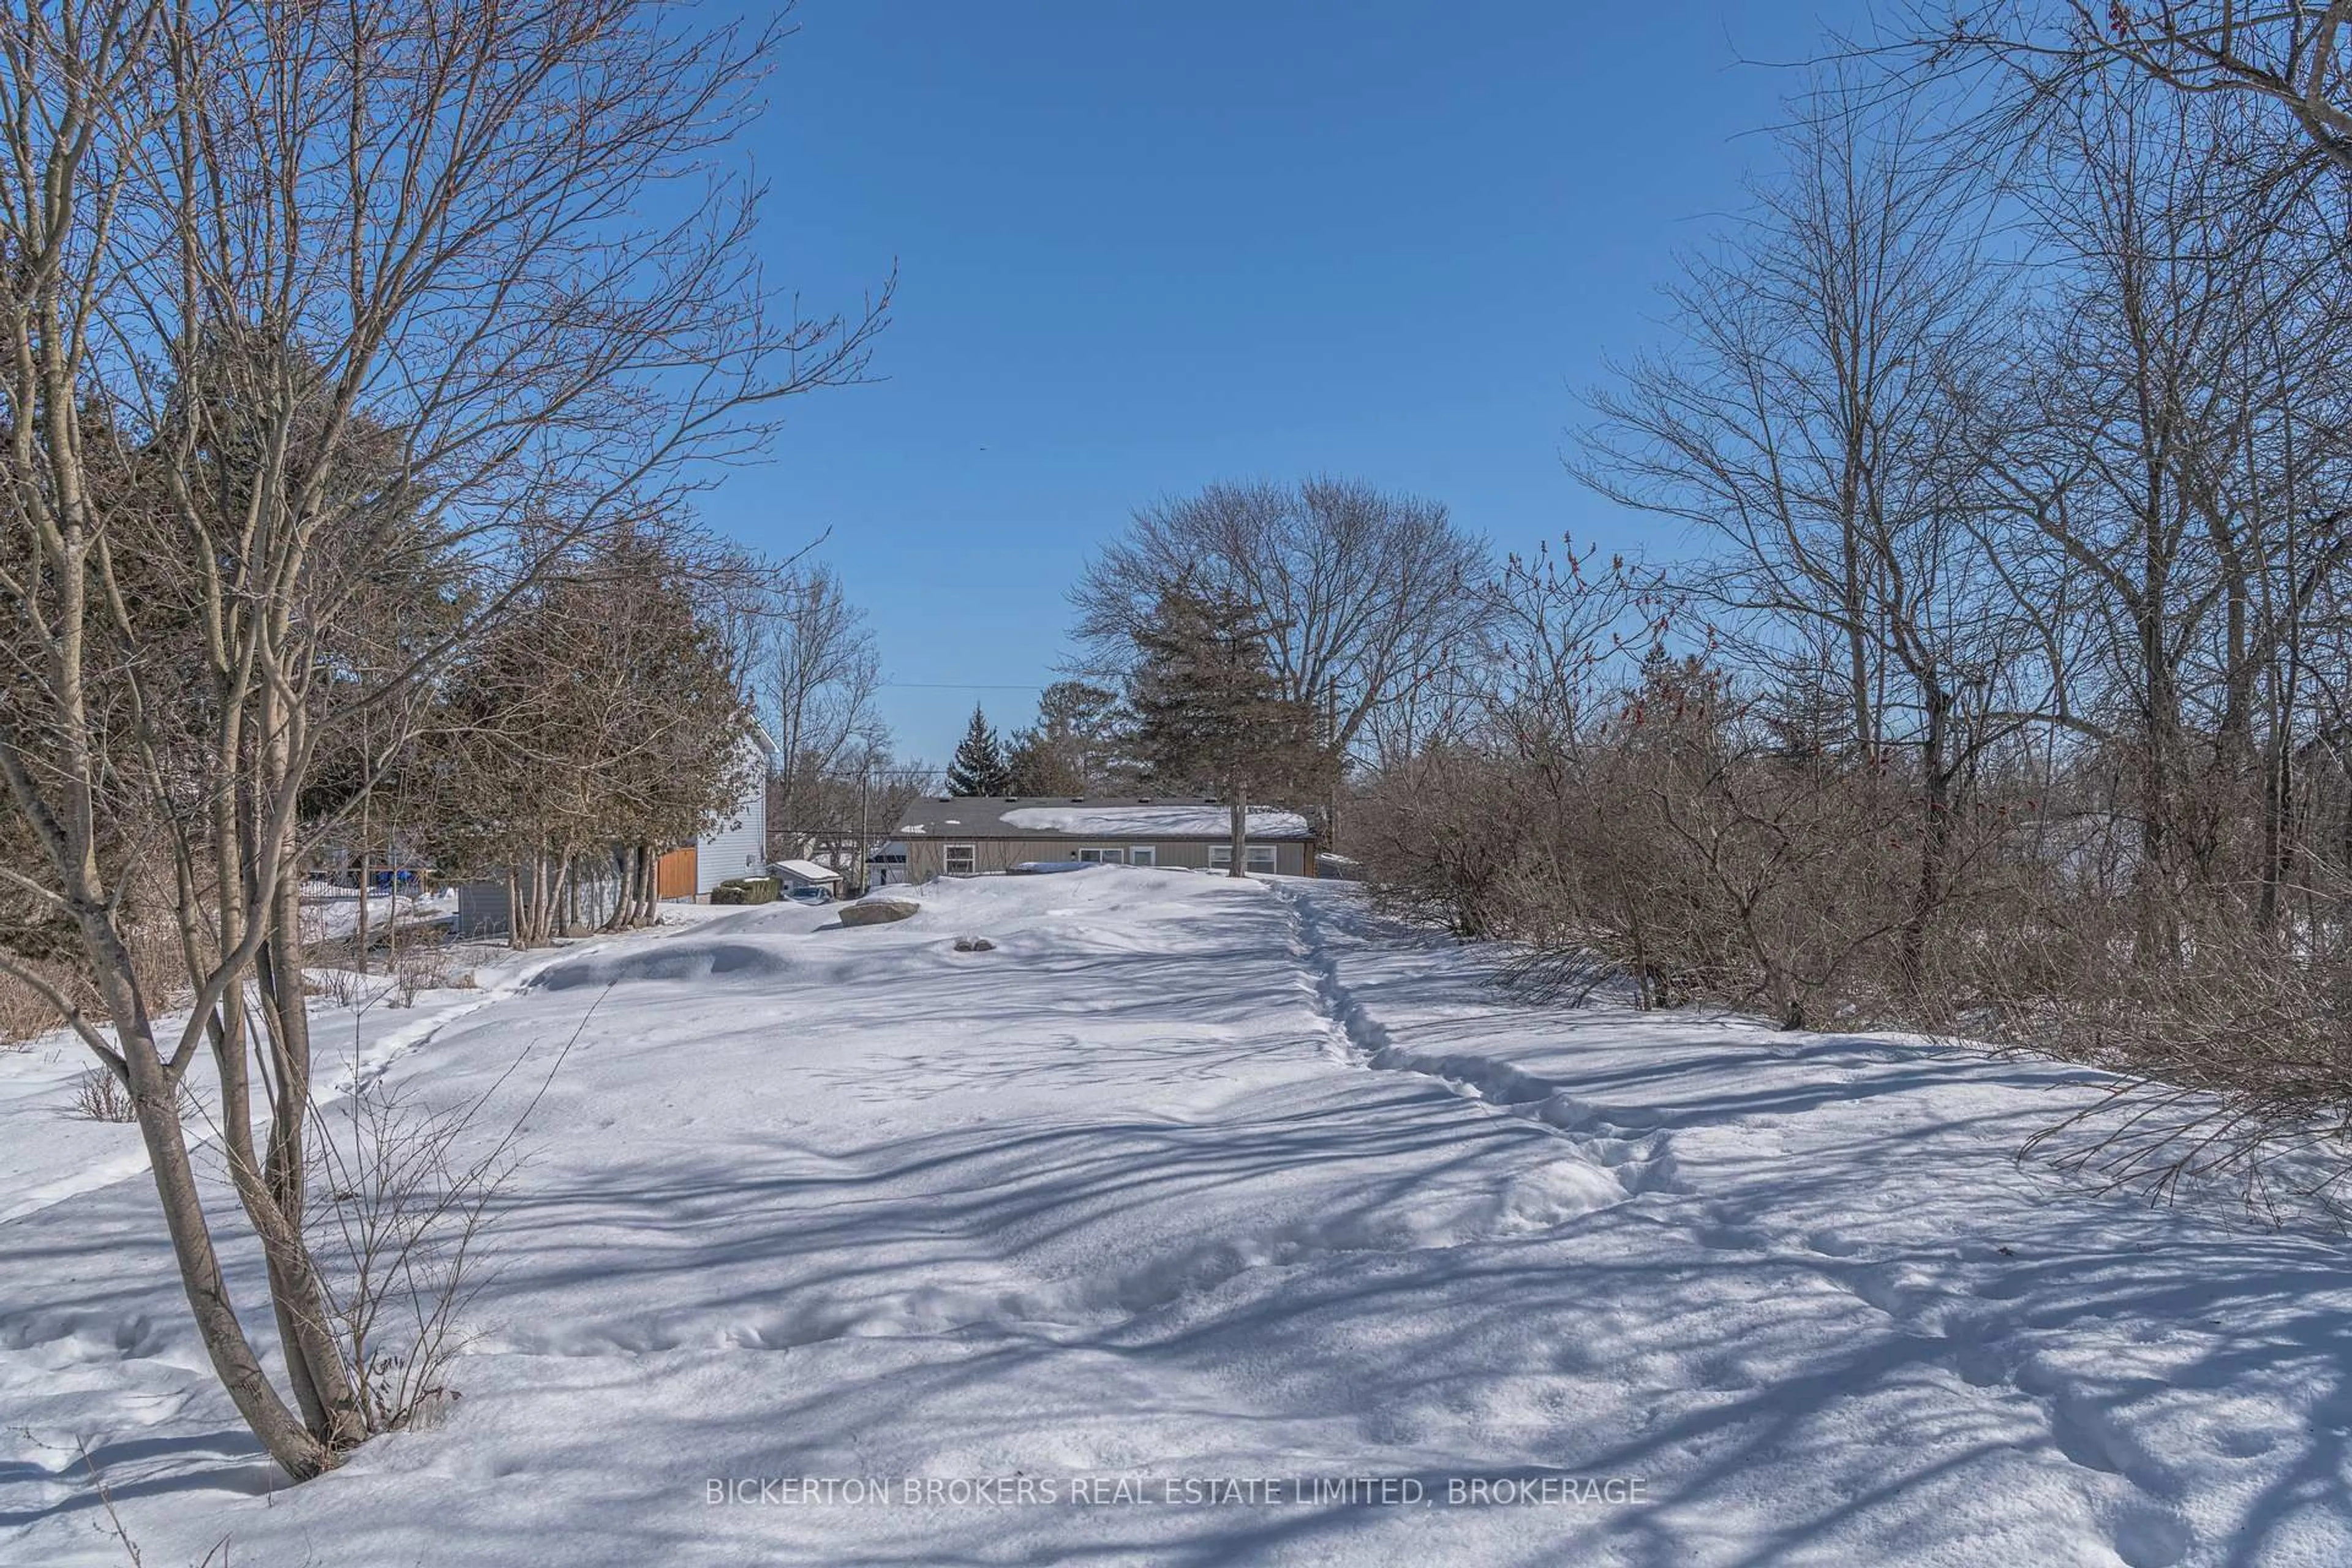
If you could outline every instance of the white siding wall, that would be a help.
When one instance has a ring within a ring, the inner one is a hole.
[[[721,819],[710,832],[698,839],[697,896],[705,898],[725,879],[759,875],[766,863],[766,827],[765,812],[768,763],[767,752],[754,741],[745,741],[746,752],[759,763],[751,784],[734,813]]]

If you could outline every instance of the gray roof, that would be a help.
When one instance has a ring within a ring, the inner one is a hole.
[[[1229,837],[1230,807],[1212,795],[1126,795],[1122,796],[929,797],[908,805],[894,834],[900,837],[953,839],[1066,839],[1075,841],[1167,840],[1183,839],[1221,840]],[[1296,812],[1252,807],[1246,833],[1251,840],[1307,840],[1314,836],[1307,820]]]

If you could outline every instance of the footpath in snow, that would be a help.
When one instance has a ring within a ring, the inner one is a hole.
[[[2071,1069],[1706,1019],[1520,1005],[1492,985],[1489,954],[1380,922],[1343,889],[1110,868],[930,886],[916,920],[853,931],[797,905],[748,910],[524,963],[356,1029],[360,1075],[425,1104],[457,1105],[577,1038],[526,1128],[533,1155],[498,1212],[499,1264],[443,1425],[374,1441],[324,1479],[283,1490],[200,1364],[130,1129],[59,1121],[38,1052],[1,1058],[0,1389],[0,1565],[124,1563],[80,1456],[85,1444],[148,1568],[195,1563],[226,1539],[234,1563],[389,1564],[908,1563],[2338,1564],[2352,1563],[2352,1279],[2343,1238],[2320,1226],[2255,1229],[2221,1195],[2160,1213],[2015,1163],[2018,1145],[2094,1092]],[[232,1270],[266,1340],[256,1258]]]

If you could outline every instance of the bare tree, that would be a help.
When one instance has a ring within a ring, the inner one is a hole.
[[[819,564],[790,575],[774,590],[772,605],[762,618],[757,657],[761,705],[776,746],[779,784],[771,815],[771,837],[790,836],[793,853],[804,851],[813,834],[829,825],[829,795],[837,794],[840,776],[870,765],[889,748],[888,733],[875,707],[883,679],[878,648],[862,611],[849,603],[839,577]]]
[[[329,1467],[369,1429],[304,1240],[310,1067],[294,884],[308,847],[301,806],[320,743],[321,636],[416,519],[478,575],[474,612],[406,666],[419,679],[580,537],[616,524],[693,461],[749,451],[784,396],[856,377],[883,309],[827,321],[779,313],[751,255],[756,191],[720,167],[776,31],[691,28],[642,0],[560,0],[520,10],[463,0],[373,0],[335,8],[252,0],[198,9],[152,0],[57,0],[23,8],[0,55],[0,373],[8,447],[0,590],[13,615],[0,773],[38,854],[0,876],[67,921],[103,1014],[47,990],[88,1047],[129,1087],[198,1333],[224,1385],[266,1448],[298,1479]],[[237,1320],[188,1158],[175,1089],[206,1047],[220,1079],[229,1166],[245,1219],[262,1244],[287,1363],[282,1394]],[[159,997],[127,946],[123,882],[107,849],[129,819],[163,825],[192,1010],[175,1037],[158,1034]],[[257,1087],[268,1110],[262,1142],[252,1139]]]
[[[2279,160],[2275,115],[2245,91],[2178,91],[2107,61],[2009,123],[2013,142],[1963,146],[1936,127],[2000,128],[1966,92],[1939,106],[1834,77],[1782,138],[1788,166],[1760,187],[1756,218],[1691,265],[1676,298],[1685,340],[1602,393],[1579,468],[1612,499],[1693,524],[1698,549],[1647,585],[1511,563],[1440,738],[1376,773],[1361,809],[1376,888],[1405,905],[1523,945],[1522,979],[1578,991],[1621,977],[1645,1005],[1704,999],[1762,1010],[1782,1023],[1885,1022],[2053,1048],[2125,1074],[2073,1162],[2163,1190],[2187,1173],[2261,1173],[2266,1154],[2343,1136],[2352,1088],[2341,1047],[2352,978],[2352,399],[2337,370],[2352,342],[2343,176],[2322,159]],[[2118,29],[2154,26],[2117,7]]]
[[[2282,725],[2257,742],[2263,679],[2290,648],[2314,590],[2343,563],[2323,477],[2341,456],[2322,361],[2344,327],[2318,280],[2338,270],[2235,177],[2250,133],[2236,106],[2166,100],[2143,83],[2086,92],[2060,123],[2039,180],[2024,193],[2059,281],[2031,347],[2015,363],[2006,437],[1987,444],[1980,469],[1999,558],[2018,602],[2059,660],[2050,719],[2072,743],[2091,745],[2124,764],[2115,806],[2136,832],[2133,876],[2142,962],[2168,962],[2178,952],[2183,903],[2233,879],[2231,823],[2251,814],[2256,751],[2278,752]]]
[[[2295,128],[2309,150],[2352,171],[2352,0],[2265,0],[2250,5],[2232,0],[2170,0],[2153,5],[2074,0],[2001,0],[1986,5],[1910,7],[1916,48],[1930,68],[1987,58],[2016,70],[2040,102],[2061,103],[2090,75],[2118,68],[2189,96],[2235,96],[2279,113]]]
[[[1621,387],[1599,393],[1578,472],[1613,500],[1699,524],[1719,547],[1693,577],[1724,614],[1724,635],[1747,638],[1742,657],[1786,692],[1818,691],[1813,741],[1873,767],[1900,766],[1917,784],[1919,858],[1903,942],[1906,971],[1917,978],[1928,925],[1949,891],[1955,796],[1979,750],[1999,732],[1986,721],[1990,696],[2018,656],[2018,637],[1970,521],[1965,409],[1988,371],[1995,300],[1976,240],[1987,209],[1967,170],[1948,163],[1907,105],[1890,110],[1835,77],[1801,105],[1807,112],[1781,135],[1788,172],[1758,186],[1759,211],[1719,254],[1690,258],[1674,295],[1687,339],[1681,348],[1624,366]]]
[[[1286,700],[1324,715],[1325,739],[1338,757],[1349,755],[1382,708],[1404,700],[1444,668],[1477,626],[1487,553],[1484,543],[1457,528],[1439,503],[1382,491],[1359,481],[1317,478],[1298,485],[1222,484],[1138,511],[1124,536],[1105,548],[1073,591],[1079,637],[1104,674],[1122,675],[1136,664],[1138,630],[1157,612],[1162,593],[1179,583],[1238,598],[1265,627],[1272,668]]]
[[[1603,564],[1593,547],[1510,557],[1483,591],[1487,607],[1480,638],[1445,679],[1425,689],[1454,711],[1444,728],[1397,751],[1370,776],[1357,810],[1361,846],[1381,874],[1374,891],[1412,913],[1436,916],[1465,936],[1517,935],[1557,953],[1583,941],[1537,911],[1549,894],[1528,887],[1530,879],[1555,893],[1561,885],[1554,849],[1580,837],[1566,819],[1608,809],[1580,787],[1580,772],[1596,737],[1619,710],[1621,689],[1673,616],[1654,574],[1619,557]]]

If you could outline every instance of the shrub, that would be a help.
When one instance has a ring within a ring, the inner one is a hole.
[[[759,905],[772,903],[780,896],[780,883],[771,877],[729,879],[712,891],[711,903],[724,905]]]
[[[67,1115],[77,1120],[120,1123],[133,1121],[137,1114],[129,1092],[111,1070],[100,1065],[85,1070],[79,1079]]]

